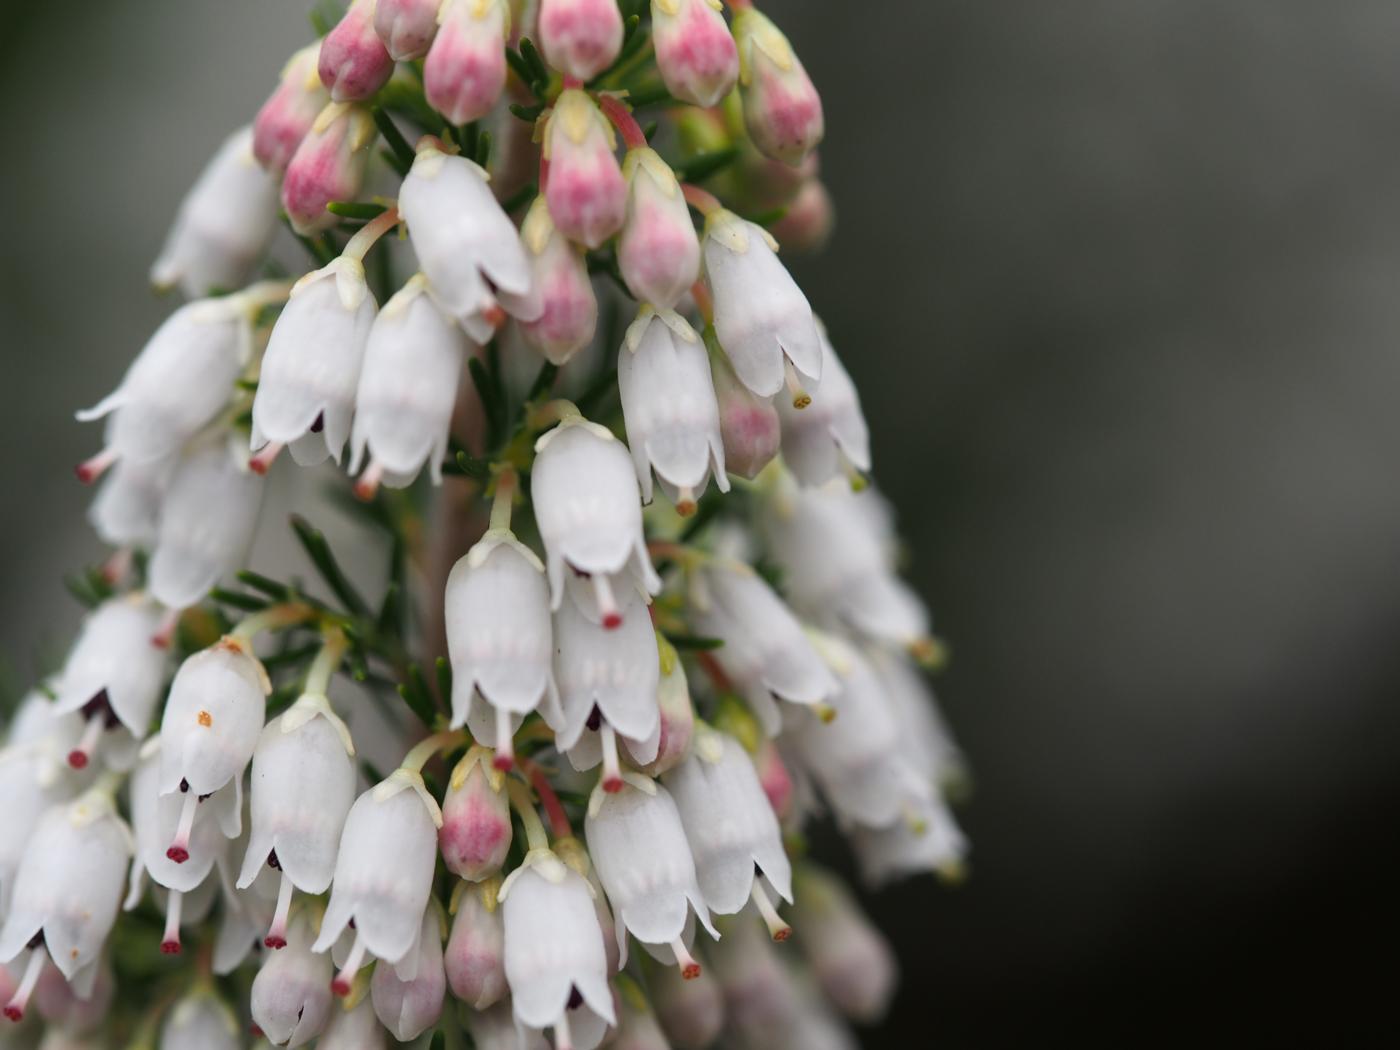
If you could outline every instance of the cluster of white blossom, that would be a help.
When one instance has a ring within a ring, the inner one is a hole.
[[[868,485],[869,435],[853,382],[777,249],[820,245],[832,220],[812,155],[824,132],[820,99],[784,34],[744,0],[650,0],[355,0],[322,38],[293,55],[255,122],[227,139],[184,200],[151,277],[188,297],[154,333],[115,391],[79,419],[106,419],[102,450],[77,471],[99,487],[90,521],[115,553],[89,581],[94,605],[62,666],[21,702],[0,749],[0,1001],[13,1025],[0,1046],[231,1049],[253,1035],[274,1045],[359,1050],[468,1031],[479,1048],[847,1047],[847,1023],[878,1020],[895,986],[894,956],[842,882],[806,858],[804,828],[825,814],[843,831],[870,886],[915,872],[957,872],[967,847],[943,796],[963,766],[920,668],[938,657],[924,605],[898,577],[890,509]],[[284,449],[300,468],[342,461],[348,444],[355,490],[421,567],[434,544],[452,571],[414,581],[446,633],[431,687],[432,633],[394,605],[371,610],[342,578],[319,533],[300,533],[335,600],[249,572],[265,477]],[[404,758],[387,776],[361,760],[345,717],[363,693],[349,681],[396,683],[407,702],[377,732]],[[283,218],[320,264],[293,282],[267,266]],[[428,502],[464,520],[475,542],[430,527]],[[629,300],[636,319],[607,326]]]

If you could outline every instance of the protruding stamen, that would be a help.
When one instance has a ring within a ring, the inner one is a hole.
[[[285,446],[280,442],[270,442],[249,459],[249,468],[258,475],[266,475],[271,466]]]
[[[606,793],[615,793],[620,792],[623,786],[617,749],[615,731],[607,721],[603,721],[600,728],[603,770],[602,786]]]
[[[596,601],[600,611],[602,626],[609,631],[619,628],[623,622],[623,618],[615,598],[610,578],[607,573],[597,572],[590,577],[593,585]]]
[[[554,1036],[555,1050],[573,1050],[573,1042],[566,1010],[560,1014],[554,1028]]]
[[[751,897],[764,921],[773,940],[781,942],[787,940],[791,933],[791,926],[782,919],[762,887],[759,879],[755,877],[751,890]]]
[[[499,330],[505,322],[507,318],[505,310],[498,304],[493,303],[491,306],[484,308],[481,312],[482,319],[494,329]]]
[[[121,583],[130,572],[133,561],[133,550],[127,546],[113,552],[104,562],[101,568],[100,573],[104,581],[110,585],[115,586]]]
[[[679,936],[670,944],[681,969],[683,979],[690,980],[698,978],[701,973],[701,966],[691,954]]]
[[[698,508],[693,489],[689,487],[682,487],[679,491],[675,506],[678,515],[682,517],[689,517],[694,515]]]
[[[810,405],[812,399],[803,387],[800,379],[791,361],[785,358],[784,363],[786,385],[792,397],[792,404],[795,409],[804,409]]]
[[[80,481],[85,484],[91,484],[100,478],[119,458],[119,452],[111,448],[104,449],[75,467],[75,474]]]
[[[278,950],[286,947],[287,942],[286,938],[289,912],[292,900],[294,886],[284,869],[281,874],[275,912],[267,935],[264,940],[264,944],[268,949]]]
[[[334,994],[343,998],[350,994],[355,976],[363,963],[367,950],[362,933],[357,930],[353,944],[345,964],[339,973],[333,979],[331,987]]]
[[[193,790],[186,790],[176,831],[171,846],[165,851],[168,858],[179,865],[189,860],[189,845],[191,831],[199,799]]]
[[[361,501],[368,502],[374,499],[383,477],[384,467],[380,462],[372,458],[367,468],[354,485],[354,495]]]
[[[510,716],[501,710],[496,712],[496,748],[492,763],[493,768],[502,771],[508,771],[514,767],[513,735]]]
[[[165,954],[179,954],[181,950],[180,931],[182,905],[184,893],[177,890],[169,890],[165,927],[160,951]]]
[[[96,752],[101,740],[101,736],[106,724],[106,712],[99,710],[89,716],[78,745],[70,751],[67,757],[68,764],[74,769],[79,770],[84,769]]]
[[[169,648],[178,625],[180,614],[180,610],[168,610],[162,617],[151,639],[152,645],[160,649],[165,649]]]
[[[15,1022],[22,1020],[26,1007],[41,974],[47,954],[43,947],[35,947],[31,952],[21,982],[5,1007],[3,1013],[10,1021]]]

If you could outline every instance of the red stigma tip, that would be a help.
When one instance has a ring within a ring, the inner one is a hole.
[[[249,1033],[255,1038],[263,1038],[265,1034],[263,1030],[255,1023],[250,1023],[249,1028]]]
[[[373,500],[376,492],[376,486],[362,480],[356,482],[353,488],[353,492],[356,498],[363,502],[369,502]]]
[[[482,316],[484,320],[494,328],[498,328],[503,325],[506,319],[506,314],[504,309],[498,305],[494,305],[482,311]]]
[[[782,942],[788,940],[791,934],[791,927],[785,927],[773,933],[773,940],[776,942]]]
[[[181,953],[181,945],[179,941],[166,940],[161,943],[161,953],[168,955],[176,955]]]
[[[701,966],[697,963],[691,963],[683,968],[682,975],[684,980],[692,980],[698,978],[701,973]]]
[[[67,757],[68,764],[74,769],[79,770],[83,769],[87,766],[89,759],[87,754],[80,750],[71,750]]]
[[[253,473],[263,476],[267,475],[268,467],[268,463],[255,456],[249,459],[249,467]]]
[[[498,753],[494,758],[492,764],[494,769],[504,772],[509,771],[514,768],[514,761],[512,756]]]
[[[264,940],[265,947],[275,950],[279,950],[285,948],[287,944],[286,938],[272,936],[268,936]]]
[[[74,467],[74,472],[78,480],[84,484],[91,484],[95,477],[93,470],[86,463],[81,463]],[[8,1008],[5,1015],[9,1016]],[[11,1020],[17,1020],[17,1017]]]
[[[151,645],[156,649],[164,650],[168,648],[171,640],[168,635],[163,633],[152,636],[151,640]]]
[[[602,626],[608,630],[613,630],[619,628],[623,622],[623,618],[620,612],[609,612],[604,615],[602,619]]]
[[[337,996],[343,998],[349,995],[351,990],[351,986],[349,982],[338,977],[332,981],[331,988],[332,992]]]
[[[621,791],[623,787],[623,780],[619,776],[605,778],[603,782],[603,788],[606,793],[615,794]]]
[[[13,1022],[19,1022],[24,1017],[24,1012],[22,1008],[11,1005],[5,1007],[3,1012],[6,1018]]]
[[[167,858],[178,864],[184,864],[189,858],[189,853],[187,849],[177,846],[171,846],[166,852]]]

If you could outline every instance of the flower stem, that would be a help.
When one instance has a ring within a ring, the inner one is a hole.
[[[245,618],[237,624],[229,634],[230,639],[240,642],[250,642],[261,632],[281,629],[306,623],[315,617],[316,611],[309,605],[299,602],[289,602],[271,606],[261,612]]]
[[[518,485],[517,473],[513,467],[505,466],[496,474],[490,517],[490,530],[510,531],[513,502]]]
[[[642,129],[628,108],[617,96],[604,93],[597,96],[597,101],[601,109],[615,127],[628,149],[646,148],[648,143]]]
[[[543,825],[536,810],[528,789],[521,781],[511,780],[506,783],[510,801],[520,818],[526,834],[528,848],[532,850],[548,849],[548,839]]]
[[[581,412],[573,402],[565,399],[555,399],[531,409],[528,415],[527,424],[531,430],[542,431],[563,420],[582,416]]]
[[[338,668],[348,648],[348,642],[343,632],[337,627],[328,627],[324,634],[322,646],[310,667],[307,674],[304,692],[322,696],[326,695],[330,679]]]
[[[721,201],[713,194],[691,183],[683,183],[681,188],[686,202],[702,214],[707,217],[723,209]]]
[[[350,239],[342,252],[342,256],[361,262],[379,238],[396,226],[400,220],[399,212],[396,205],[390,205],[381,213],[358,230]]]
[[[422,768],[439,752],[446,751],[467,741],[468,737],[467,732],[461,729],[441,732],[428,737],[412,748],[403,759],[399,768],[412,773],[421,773]]]
[[[532,759],[518,759],[521,770],[528,775],[549,821],[551,833],[557,840],[573,835],[572,827],[562,804],[542,768]]]

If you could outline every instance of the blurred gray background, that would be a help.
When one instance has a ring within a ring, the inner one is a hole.
[[[915,577],[955,655],[940,692],[975,766],[972,880],[956,891],[917,881],[883,895],[874,909],[899,938],[907,988],[874,1045],[1000,1046],[1071,1039],[1083,1045],[1358,1045],[1391,1033],[1394,913],[1388,868],[1400,807],[1400,483],[1400,63],[1400,4],[1379,1],[1233,0],[864,3],[768,0],[824,95],[829,126],[822,166],[840,213],[829,253],[797,266],[860,387],[874,431],[877,479],[901,509]],[[97,448],[98,429],[74,424],[70,412],[107,392],[167,307],[148,294],[145,276],[179,196],[227,130],[252,116],[290,49],[307,36],[306,4],[289,0],[11,4],[0,49],[5,229],[0,321],[4,350],[0,621],[4,650],[24,678],[37,650],[62,643],[79,614],[58,583],[62,572],[97,555],[70,466]]]

